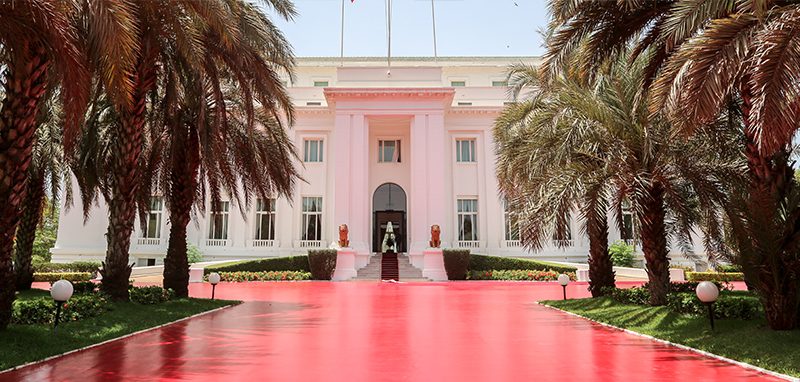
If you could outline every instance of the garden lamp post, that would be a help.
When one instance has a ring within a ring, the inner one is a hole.
[[[557,279],[563,290],[563,299],[565,300],[567,299],[566,292],[566,288],[569,283],[570,279],[568,275],[564,274],[560,274]]]
[[[714,311],[713,306],[714,302],[718,299],[719,295],[719,290],[715,284],[708,281],[704,281],[700,282],[696,288],[696,294],[700,301],[704,303],[708,308],[709,318],[712,331],[714,330]]]
[[[215,272],[214,273],[210,273],[208,277],[208,280],[212,286],[212,294],[211,299],[213,300],[215,297],[215,291],[216,285],[220,282],[221,278],[219,274]]]
[[[53,329],[55,330],[59,322],[60,318],[60,314],[62,305],[73,295],[74,289],[72,283],[66,280],[61,280],[57,281],[51,286],[50,293],[55,303],[56,307],[56,312],[54,324]]]

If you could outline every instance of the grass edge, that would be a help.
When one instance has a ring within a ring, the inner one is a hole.
[[[548,308],[576,317],[581,318],[605,327],[621,331],[628,334],[644,338],[681,349],[693,352],[715,359],[732,364],[761,373],[792,382],[800,382],[800,378],[795,377],[767,369],[744,362],[736,360],[706,351],[682,344],[673,342],[642,333],[634,331],[630,329],[623,328],[587,317],[582,315],[549,305],[541,301],[537,301],[536,304]]]

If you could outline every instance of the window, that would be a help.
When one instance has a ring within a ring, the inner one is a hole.
[[[451,87],[465,87],[466,85],[466,81],[451,81],[450,84]]]
[[[458,225],[458,237],[459,241],[478,241],[478,220],[477,199],[457,199]]]
[[[456,142],[456,162],[476,162],[476,157],[475,153],[476,147],[476,143],[475,139],[457,139]]]
[[[505,241],[516,241],[520,240],[520,236],[519,219],[517,214],[509,210],[508,205],[508,201],[504,201]]]
[[[276,218],[275,199],[258,199],[256,205],[256,240],[275,240],[275,224]]]
[[[302,235],[301,240],[311,240],[315,241],[322,240],[322,197],[302,197]]]
[[[314,81],[313,84],[314,87],[327,87],[329,86],[329,82],[327,81]]]
[[[304,142],[304,162],[323,162],[323,139],[305,139]]]
[[[214,240],[227,240],[228,232],[228,227],[229,201],[223,201],[212,203],[210,224],[209,229],[209,234],[208,238]]]
[[[162,217],[163,198],[159,197],[150,197],[150,208],[146,223],[146,229],[143,238],[154,238],[152,239],[160,238]]]
[[[400,140],[379,140],[378,157],[378,161],[382,163],[401,163],[401,151]]]
[[[492,81],[492,86],[495,87],[507,87],[508,85],[508,81]]]
[[[633,216],[631,204],[626,199],[622,204],[622,226],[621,239],[627,242],[634,240]]]

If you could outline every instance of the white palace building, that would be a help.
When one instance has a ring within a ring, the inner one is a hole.
[[[257,201],[243,216],[233,201],[224,201],[220,213],[201,216],[189,226],[188,240],[210,260],[270,257],[304,253],[309,249],[326,248],[338,241],[338,226],[348,224],[352,249],[359,254],[375,253],[387,222],[392,222],[401,253],[418,254],[428,246],[431,225],[440,225],[442,247],[469,248],[474,253],[585,262],[589,241],[580,233],[580,221],[573,218],[571,239],[564,250],[554,244],[540,252],[530,253],[520,247],[519,234],[498,193],[492,132],[493,121],[510,100],[504,72],[511,63],[537,63],[537,57],[463,57],[455,58],[396,58],[389,73],[385,58],[299,58],[295,81],[287,84],[297,109],[297,121],[291,132],[302,161],[298,165],[306,182],[299,183],[291,197]],[[104,258],[106,244],[107,208],[100,200],[85,223],[79,200],[68,209],[61,208],[57,243],[52,250],[54,262]],[[131,246],[131,261],[141,266],[161,264],[166,251],[169,222],[163,199],[154,195],[145,230],[137,224]],[[631,236],[612,231],[610,242]]]

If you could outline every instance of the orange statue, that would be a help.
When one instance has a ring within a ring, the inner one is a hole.
[[[343,248],[349,247],[349,241],[348,236],[349,230],[347,224],[343,224],[339,226],[339,240],[338,242],[340,247]]]
[[[439,248],[441,244],[440,237],[440,233],[441,233],[439,225],[432,225],[431,228],[431,240],[428,245],[432,248]]]

